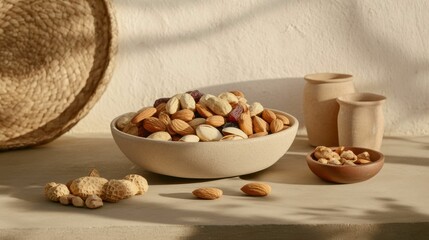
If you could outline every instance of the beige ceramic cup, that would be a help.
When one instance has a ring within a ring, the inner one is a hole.
[[[349,74],[333,73],[316,73],[314,74],[309,74],[304,77],[306,81],[303,94],[303,105],[304,121],[310,145],[315,146],[338,146],[338,132],[337,119],[339,108],[336,98],[342,95],[354,93],[355,89],[353,81],[353,76]]]
[[[338,115],[338,126],[339,146],[348,146],[368,148],[376,150],[380,149],[383,137],[384,129],[384,120],[383,109],[382,107],[386,99],[384,96],[371,93],[354,93],[342,96],[337,98],[337,102],[339,103],[340,107]]]

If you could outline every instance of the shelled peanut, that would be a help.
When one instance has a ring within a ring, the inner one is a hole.
[[[345,150],[345,148],[341,146],[334,149],[328,147],[322,146],[317,146],[314,152],[314,156],[318,162],[323,164],[340,165],[351,165],[353,166],[362,164],[366,164],[371,162],[370,155],[367,151],[363,152],[356,155],[353,151],[349,150]]]
[[[100,176],[97,170],[92,170],[88,176],[81,177],[70,181],[66,184],[51,182],[46,184],[44,189],[45,197],[54,202],[59,202],[64,205],[72,205],[76,207],[98,208],[103,206],[103,201],[114,202],[131,197],[135,195],[141,195],[148,191],[148,184],[145,178],[136,174],[130,174],[119,180],[114,179],[108,180]]]
[[[116,123],[116,127],[125,133],[150,139],[168,141],[199,142],[237,140],[263,136],[281,131],[290,127],[291,123],[287,116],[275,112],[269,109],[264,108],[259,102],[248,104],[244,94],[240,91],[223,92],[217,96],[202,93],[196,90],[184,93],[177,94],[169,98],[161,98],[156,100],[152,107],[146,107],[135,113],[128,113],[119,118]]]

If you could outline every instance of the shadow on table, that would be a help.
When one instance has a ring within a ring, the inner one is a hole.
[[[6,207],[20,212],[31,211],[40,211],[48,213],[64,213],[72,219],[79,215],[96,215],[104,219],[154,223],[165,225],[186,225],[195,227],[188,239],[199,239],[206,238],[216,233],[216,236],[241,236],[233,234],[241,234],[252,233],[255,238],[263,238],[265,234],[274,231],[282,235],[287,234],[305,234],[306,238],[320,238],[320,236],[333,236],[344,237],[344,232],[332,225],[317,227],[294,220],[291,216],[298,214],[305,217],[309,220],[315,220],[327,217],[329,211],[337,211],[339,216],[346,214],[346,210],[352,208],[358,209],[359,206],[340,205],[332,209],[323,209],[315,207],[302,208],[296,212],[292,212],[289,208],[280,209],[283,213],[270,217],[257,211],[245,216],[236,216],[229,214],[244,205],[263,207],[265,203],[282,204],[283,200],[274,195],[267,198],[254,198],[243,195],[233,186],[224,188],[224,195],[232,201],[198,201],[188,193],[178,191],[155,193],[150,191],[144,196],[138,196],[113,204],[106,203],[103,208],[93,211],[71,207],[67,207],[52,203],[44,198],[42,189],[45,183],[52,181],[65,182],[75,177],[80,171],[84,175],[94,166],[107,178],[119,178],[131,172],[139,173],[146,177],[151,185],[180,184],[209,181],[205,180],[179,179],[146,172],[135,167],[116,147],[112,138],[101,138],[96,140],[89,138],[79,138],[79,145],[74,137],[62,137],[56,141],[58,145],[54,143],[39,147],[31,150],[31,158],[35,164],[31,166],[31,172],[20,172],[21,166],[28,163],[26,150],[2,153],[0,157],[3,171],[0,177],[0,195],[10,195],[20,201],[8,202]],[[294,185],[327,185],[328,183],[320,180],[309,171],[304,158],[310,147],[304,144],[305,138],[297,137],[297,142],[283,158],[269,169],[256,173],[234,178],[232,180],[266,181]],[[370,222],[392,219],[399,222],[406,222],[410,217],[429,222],[429,216],[420,213],[417,209],[387,198],[377,198],[383,207],[368,211],[362,216],[355,216],[361,219],[366,219]],[[379,233],[384,233],[393,229],[392,225],[375,225],[371,232],[375,237]],[[157,202],[149,202],[151,193],[167,198],[171,198],[174,202],[164,200]],[[204,205],[211,211],[194,210],[183,206],[195,204]],[[258,222],[254,227],[238,226],[243,222],[249,223]],[[201,229],[198,225],[210,225]],[[230,231],[220,231],[223,229],[230,229]],[[77,151],[74,147],[82,147]],[[22,226],[20,221],[16,226]],[[63,221],[72,221],[67,218]],[[412,225],[411,228],[415,227],[420,225]],[[52,175],[46,174],[52,171]],[[58,179],[52,179],[53,175]]]
[[[367,220],[368,224],[306,224],[305,222],[319,222],[322,218],[327,222],[336,221],[330,218],[344,217],[354,209],[359,212],[359,206],[349,206],[347,202],[332,209],[313,207],[302,208],[293,213],[286,209],[278,209],[284,213],[276,215],[284,217],[268,217],[255,211],[244,216],[232,216],[230,212],[252,202],[257,203],[255,206],[263,207],[270,199],[243,197],[234,203],[224,203],[220,200],[212,201],[203,201],[180,194],[165,194],[160,196],[176,198],[177,203],[189,202],[187,204],[207,205],[210,211],[195,210],[191,208],[183,209],[178,208],[176,204],[170,204],[150,202],[145,201],[145,196],[136,197],[113,204],[106,203],[102,209],[92,210],[63,206],[44,200],[39,196],[31,199],[27,197],[39,193],[41,189],[28,189],[26,194],[18,193],[16,197],[29,201],[25,202],[8,203],[9,207],[18,209],[22,211],[42,211],[47,214],[54,213],[63,213],[74,219],[80,215],[95,215],[102,219],[107,219],[129,221],[128,228],[133,230],[134,222],[141,222],[170,226],[163,231],[160,236],[168,237],[177,236],[178,232],[177,226],[192,227],[192,233],[187,232],[186,239],[207,239],[228,237],[235,239],[245,236],[250,236],[245,239],[276,239],[281,235],[283,240],[288,236],[302,236],[306,239],[355,239],[357,232],[360,239],[421,239],[428,231],[429,216],[421,213],[416,209],[390,198],[375,198],[383,206],[366,211],[363,215],[347,217],[351,219]],[[303,216],[307,221],[294,220],[291,216]],[[410,218],[416,219],[416,223],[408,223]],[[61,220],[66,222],[70,220],[66,219]],[[381,225],[376,222],[383,222]],[[252,224],[255,219],[256,224]],[[332,215],[333,210],[336,214]],[[12,235],[10,239],[14,239]]]

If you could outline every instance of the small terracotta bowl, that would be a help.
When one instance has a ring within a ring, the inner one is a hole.
[[[371,163],[356,165],[357,166],[345,165],[339,165],[325,164],[318,162],[314,155],[314,151],[307,155],[306,159],[308,166],[313,173],[322,179],[330,182],[339,183],[354,183],[364,181],[369,179],[374,176],[380,171],[384,164],[384,155],[380,152],[371,149],[356,147],[345,147],[345,150],[351,150],[357,155],[360,153],[367,151],[370,155]]]

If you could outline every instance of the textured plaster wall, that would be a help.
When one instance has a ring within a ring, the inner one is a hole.
[[[354,74],[356,90],[383,94],[388,98],[384,108],[386,123],[385,135],[429,135],[429,1],[425,0],[268,0],[262,1],[234,0],[114,0],[120,37],[115,73],[104,95],[88,115],[74,128],[71,132],[94,132],[109,131],[109,122],[117,115],[149,105],[156,99],[192,89],[201,89],[214,93],[227,89],[243,89],[251,100],[259,100],[265,105],[285,110],[297,116],[301,123],[300,134],[305,133],[302,115],[302,92],[304,83],[303,76],[308,73],[333,71]]]

